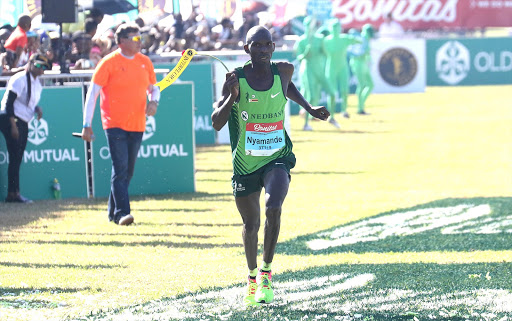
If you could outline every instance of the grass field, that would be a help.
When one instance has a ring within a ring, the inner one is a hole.
[[[105,199],[45,201],[23,206],[0,203],[0,320],[360,320],[512,320],[512,86],[428,88],[426,94],[372,95],[368,101],[370,116],[355,115],[355,97],[349,97],[351,119],[338,118],[342,127],[339,131],[327,123],[313,122],[314,132],[301,132],[303,118],[292,116],[292,138],[298,162],[292,173],[292,183],[283,211],[281,232],[273,267],[276,302],[256,309],[244,310],[241,302],[247,273],[241,239],[241,221],[232,198],[230,182],[231,168],[229,146],[199,147],[197,154],[197,193],[133,198],[132,209],[137,223],[126,228],[107,222]]]

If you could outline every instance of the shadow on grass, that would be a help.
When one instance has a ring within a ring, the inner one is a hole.
[[[205,201],[218,200],[224,198],[228,198],[231,200],[233,196],[232,193],[215,193],[197,192],[192,193],[169,194],[161,195],[154,195],[144,196],[138,195],[130,196],[131,199],[136,200],[170,200],[191,201]],[[228,181],[231,176],[230,176],[227,179],[227,183]],[[229,171],[230,175],[231,175],[232,171]],[[106,197],[105,200],[106,203]]]
[[[475,198],[445,199],[405,209],[401,209],[356,221],[324,231],[300,237],[278,245],[278,251],[285,254],[302,255],[309,255],[348,252],[362,253],[371,252],[381,253],[390,252],[464,251],[489,250],[512,250],[512,198],[503,197],[493,198]]]
[[[38,234],[51,235],[65,235],[88,236],[92,235],[99,236],[132,236],[155,237],[180,237],[193,238],[206,239],[215,237],[216,236],[208,235],[185,234],[173,233],[151,233],[131,232],[127,231],[122,233],[110,232],[58,232],[38,231],[32,230],[30,231],[26,231],[18,232],[17,235],[29,234],[32,235]],[[142,223],[138,223],[135,225],[143,225]],[[157,225],[162,225],[160,224],[154,224]]]
[[[97,241],[88,241],[66,240],[55,240],[51,241],[39,240],[33,240],[31,239],[25,240],[18,238],[14,241],[0,240],[0,243],[22,243],[46,245],[66,245],[89,246],[102,246],[125,247],[133,246],[135,247],[144,246],[151,247],[162,246],[170,248],[192,248],[201,249],[224,248],[243,248],[241,243],[225,243],[219,244],[192,242],[178,242],[156,241],[136,242],[124,241],[126,242],[116,241],[109,241],[105,242]]]
[[[71,210],[85,210],[104,211],[106,217],[107,205],[107,198],[95,198],[93,199],[76,199],[54,200],[44,200],[36,201],[32,204],[20,204],[4,203],[0,202],[0,236],[3,231],[7,231],[19,228],[41,219],[59,218],[64,211]],[[134,195],[130,197],[133,202],[148,200],[166,200],[189,201],[232,201],[233,197],[231,193],[211,193],[197,192],[192,193],[140,196],[142,195]],[[137,209],[141,211],[156,212],[205,212],[212,211],[208,209],[174,208],[171,206],[170,208],[146,209]]]
[[[57,294],[60,293],[79,293],[85,291],[91,291],[91,287],[79,288],[60,288],[56,287],[52,288],[6,288],[0,287],[0,308],[17,309],[23,314],[23,310],[34,309],[51,309],[59,307],[59,303],[46,300],[41,300],[33,298],[32,295],[36,294],[45,293]],[[94,291],[99,292],[102,290],[98,288]]]
[[[172,226],[180,226],[201,227],[241,227],[243,223],[196,223],[192,222],[188,223],[177,223],[179,222],[163,224],[161,223],[144,222],[140,222],[135,224],[142,226],[167,226],[165,225]]]
[[[509,303],[512,298],[511,263],[441,264],[389,264],[375,263],[377,264],[333,265],[310,268],[305,270],[275,274],[273,280],[275,299],[273,303],[256,308],[246,310],[242,301],[245,291],[245,282],[224,288],[205,289],[130,307],[95,315],[89,320],[102,320],[114,315],[122,315],[125,319],[136,320],[201,320],[206,318],[216,320],[398,320],[478,320],[482,319],[509,320],[502,317],[510,316],[512,307]]]
[[[72,208],[86,208],[98,206],[101,200],[77,199],[68,199],[64,200],[46,200],[36,201],[31,204],[0,203],[0,232],[15,229],[26,225],[37,220],[45,218],[58,218],[61,214],[63,212]]]
[[[212,212],[212,209],[202,209],[182,208],[142,208],[136,207],[138,208],[133,208],[132,211],[143,212],[161,212],[176,213],[180,212],[193,213]]]
[[[0,261],[0,266],[10,267],[31,268],[58,268],[81,269],[104,269],[121,268],[125,268],[128,266],[118,265],[92,264],[81,265],[75,264],[59,264],[47,263],[43,264],[39,263],[16,263],[10,262]]]

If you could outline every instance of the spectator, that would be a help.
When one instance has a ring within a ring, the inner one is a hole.
[[[18,63],[17,67],[21,67],[25,66],[28,62],[31,55],[37,52],[40,46],[39,37],[37,33],[32,31],[28,31],[26,32],[27,38],[27,44],[20,57],[18,61]]]
[[[5,43],[5,48],[7,53],[6,58],[6,62],[9,68],[13,68],[18,65],[18,61],[22,53],[26,46],[28,41],[27,37],[26,32],[30,30],[31,24],[31,20],[30,16],[26,15],[22,15],[18,20],[18,24],[15,30],[9,37]]]
[[[85,34],[87,34],[92,38],[94,37],[97,31],[98,25],[98,23],[92,18],[86,18],[84,25],[85,29],[84,28]]]
[[[51,65],[49,59],[45,56],[39,53],[31,56],[29,63],[23,72],[18,73],[10,78],[4,95],[1,103],[0,114],[0,130],[5,138],[9,156],[8,177],[8,193],[5,201],[17,203],[31,203],[32,201],[20,195],[20,188],[19,175],[28,136],[28,123],[36,113],[38,121],[42,116],[42,110],[38,105],[41,94],[43,88],[38,77],[43,74],[45,70],[51,69]]]
[[[141,38],[138,25],[133,24],[123,24],[116,30],[116,41],[120,49],[105,57],[97,67],[93,75],[85,103],[84,118],[82,134],[83,139],[90,142],[93,138],[93,133],[91,125],[97,98],[101,91],[101,110],[102,122],[106,135],[112,162],[111,189],[108,204],[108,219],[120,225],[129,225],[135,220],[131,213],[128,190],[129,184],[134,172],[135,163],[145,129],[146,115],[150,116],[155,115],[160,94],[160,89],[155,85],[156,77],[153,65],[150,59],[140,53],[141,47]],[[150,102],[146,103],[146,93],[148,93]]]
[[[234,35],[234,29],[232,21],[228,18],[223,18],[220,24],[214,27],[212,30],[214,34],[214,39],[216,40],[215,47],[218,50],[224,48],[234,48],[237,43],[237,40]]]
[[[389,12],[386,16],[384,22],[380,25],[379,30],[379,37],[384,38],[398,38],[404,35],[404,30],[402,26],[396,21],[393,18],[392,12]]]

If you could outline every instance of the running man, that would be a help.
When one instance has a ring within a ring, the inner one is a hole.
[[[271,267],[279,233],[282,205],[287,194],[291,177],[290,170],[295,164],[295,157],[292,151],[292,143],[284,127],[286,97],[295,101],[314,117],[325,121],[331,115],[325,107],[314,107],[304,99],[291,80],[294,69],[293,65],[285,62],[275,63],[270,61],[275,48],[270,32],[262,26],[255,26],[249,30],[244,48],[251,58],[243,67],[236,68],[233,72],[227,73],[221,98],[214,105],[215,109],[212,115],[213,127],[218,131],[228,122],[233,159],[234,173],[232,179],[233,192],[236,204],[243,221],[242,237],[249,271],[248,291],[243,303],[249,306],[272,302],[274,297],[272,286]],[[259,200],[262,188],[265,188],[265,212],[266,218],[264,230],[263,259],[261,270],[257,270],[258,233],[260,225],[260,207]]]

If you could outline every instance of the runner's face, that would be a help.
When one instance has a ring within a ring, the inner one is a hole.
[[[270,33],[266,32],[257,32],[252,38],[249,44],[246,45],[246,52],[250,54],[252,62],[269,63],[273,53],[275,49],[275,45],[272,41]]]

